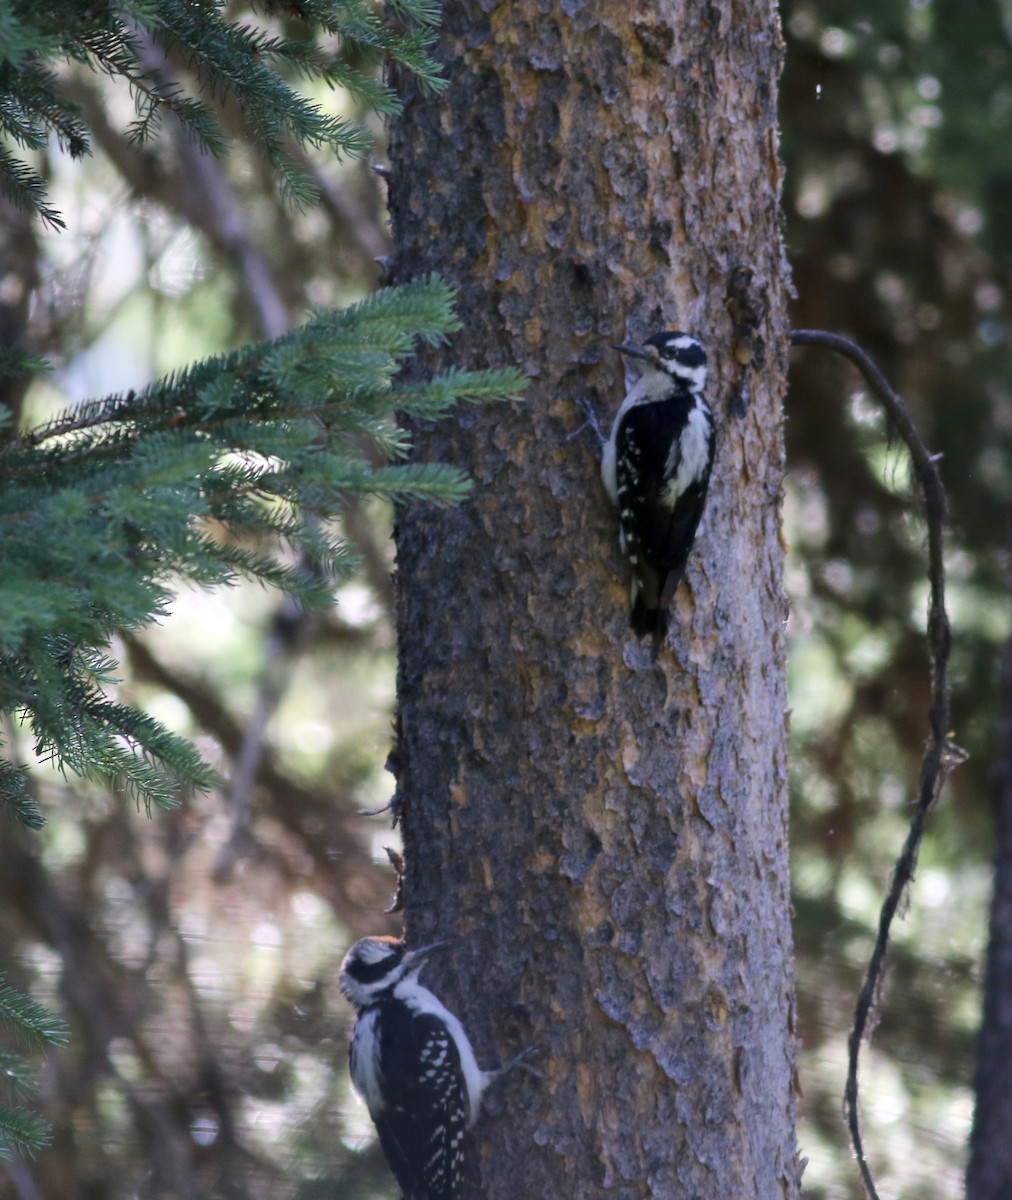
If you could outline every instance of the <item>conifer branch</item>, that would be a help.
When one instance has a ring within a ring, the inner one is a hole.
[[[0,562],[0,716],[29,726],[36,755],[87,777],[110,777],[147,806],[175,804],[181,787],[209,787],[215,776],[190,744],[116,698],[116,666],[105,651],[110,636],[137,630],[163,614],[180,580],[215,586],[246,574],[289,590],[294,605],[324,605],[355,559],[335,530],[347,503],[372,494],[450,504],[467,491],[463,473],[447,466],[404,463],[410,443],[396,422],[399,411],[421,417],[442,414],[455,398],[495,399],[516,393],[516,376],[475,375],[429,389],[425,383],[399,390],[397,376],[419,341],[436,345],[459,327],[448,288],[432,280],[385,292],[339,313],[322,313],[281,337],[195,364],[140,391],[96,399],[33,429],[19,429],[6,409],[0,410]],[[160,122],[167,113],[200,185],[182,204],[213,210],[217,243],[242,264],[264,337],[281,334],[288,319],[262,259],[237,224],[215,165],[194,148],[224,155],[230,146],[222,113],[237,112],[290,199],[304,205],[317,197],[319,172],[308,151],[323,148],[330,156],[362,154],[370,143],[366,128],[315,102],[289,81],[303,76],[349,92],[377,113],[393,112],[400,102],[374,71],[384,61],[413,70],[423,90],[443,87],[431,49],[439,7],[431,0],[392,0],[389,17],[365,0],[273,0],[268,9],[281,29],[288,14],[308,33],[298,40],[230,21],[222,0],[133,0],[98,6],[58,0],[53,4],[7,8],[3,21],[5,71],[0,103],[0,192],[53,228],[64,223],[48,200],[47,181],[26,158],[56,144],[75,158],[112,133],[111,118],[65,91],[67,59],[107,76],[130,90],[137,109],[130,133],[155,147],[140,163],[140,173],[160,181]],[[0,986],[0,1020],[31,1043],[62,1044],[62,1026],[16,990]],[[47,1126],[0,1095],[0,1154],[29,1154],[48,1139]],[[0,757],[0,805],[33,830],[44,824],[24,765]],[[68,914],[51,895],[32,888],[61,954],[70,955]],[[19,1055],[0,1047],[0,1070],[16,1097],[31,1089],[31,1073]],[[85,964],[67,977],[68,991],[97,1024],[96,988]],[[24,377],[42,367],[24,350],[0,348],[0,378]],[[147,1101],[121,1080],[124,1091],[141,1112]],[[278,804],[278,820],[292,821],[288,805]],[[331,802],[312,798],[331,820]]]
[[[0,1021],[33,1045],[61,1046],[67,1044],[68,1032],[65,1023],[53,1016],[46,1008],[6,983],[4,975],[0,972]]]
[[[138,113],[129,133],[138,143],[158,137],[161,115],[171,111],[201,146],[216,156],[226,153],[229,143],[219,116],[221,105],[231,101],[244,116],[249,134],[276,173],[290,199],[303,206],[319,198],[314,178],[290,151],[290,145],[311,146],[341,156],[362,156],[372,142],[366,126],[328,112],[288,82],[295,73],[349,91],[380,114],[399,109],[398,98],[374,76],[379,61],[394,62],[415,74],[422,89],[435,90],[444,85],[431,53],[437,7],[429,0],[402,0],[394,7],[402,22],[385,22],[374,6],[355,0],[278,0],[271,6],[277,16],[288,12],[312,32],[305,39],[291,39],[229,20],[223,3],[193,4],[178,0],[141,0],[97,9],[64,0],[33,9],[29,17],[9,13],[4,29],[8,81],[0,100],[0,131],[23,150],[41,150],[53,138],[74,157],[90,152],[91,132],[72,103],[62,94],[52,65],[70,57],[127,85],[134,97]],[[52,226],[62,226],[62,217],[46,203],[46,182],[14,154],[0,150],[0,188],[18,204]],[[167,56],[177,56],[197,83],[199,95],[190,94],[178,79],[158,71]],[[335,34],[341,42],[338,54],[317,40],[320,34]]]
[[[192,365],[138,392],[94,401],[0,445],[0,554],[8,568],[0,578],[0,710],[21,714],[32,726],[37,752],[82,775],[118,775],[145,805],[169,806],[180,786],[208,787],[213,778],[188,745],[106,695],[115,680],[101,650],[110,634],[137,629],[161,615],[179,579],[210,587],[244,576],[284,589],[311,608],[330,604],[335,582],[348,576],[354,557],[333,530],[348,497],[381,496],[390,500],[453,504],[464,498],[470,485],[461,470],[444,464],[405,462],[411,444],[397,417],[438,417],[456,400],[496,401],[515,394],[523,382],[515,372],[453,372],[403,386],[396,377],[418,340],[438,344],[458,326],[449,289],[436,279],[380,292],[345,310],[321,313],[286,335]],[[0,797],[32,823],[37,815],[17,783],[20,773],[9,764],[0,779]]]

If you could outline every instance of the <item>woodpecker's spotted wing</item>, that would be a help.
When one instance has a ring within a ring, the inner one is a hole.
[[[413,1013],[410,1020],[379,1022],[383,1032],[380,1045],[380,1070],[392,1099],[379,1113],[373,1114],[380,1141],[391,1168],[406,1197],[416,1200],[457,1200],[461,1183],[463,1142],[467,1121],[467,1103],[458,1051],[444,1024],[429,1013]]]

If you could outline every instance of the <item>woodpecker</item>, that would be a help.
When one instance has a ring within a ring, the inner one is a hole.
[[[462,1178],[464,1133],[478,1117],[483,1091],[500,1075],[519,1062],[519,1057],[499,1070],[482,1071],[461,1022],[417,978],[427,955],[442,942],[409,951],[401,940],[371,936],[357,941],[346,954],[340,973],[341,991],[358,1012],[350,1047],[350,1072],[354,1089],[367,1106],[389,1164],[403,1193],[403,1200],[457,1200]]]
[[[619,511],[621,547],[632,567],[630,624],[638,637],[652,635],[656,647],[667,633],[669,606],[683,575],[703,509],[714,456],[714,419],[703,393],[707,375],[707,359],[702,343],[684,332],[664,331],[649,337],[643,345],[617,345],[613,348],[640,364],[643,373],[624,398],[603,453],[602,476],[606,489]]]

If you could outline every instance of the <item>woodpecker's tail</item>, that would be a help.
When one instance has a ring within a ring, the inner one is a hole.
[[[642,638],[650,635],[653,639],[655,647],[659,646],[665,638],[669,624],[669,615],[667,611],[659,607],[649,607],[640,594],[634,602],[630,614],[630,624],[637,637]]]
[[[637,637],[642,638],[648,636],[652,637],[655,649],[663,642],[667,632],[669,621],[669,614],[660,594],[659,580],[656,575],[644,575],[633,575],[631,589],[630,625]]]

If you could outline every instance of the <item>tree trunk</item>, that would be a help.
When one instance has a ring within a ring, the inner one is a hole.
[[[400,743],[395,754],[406,851],[406,916],[411,940],[453,939],[426,979],[461,1015],[484,1065],[536,1044],[544,1080],[515,1075],[501,1082],[472,1136],[470,1194],[498,1198],[792,1198],[797,1196],[792,973],[787,861],[781,502],[786,277],[780,223],[775,101],[782,46],[774,3],[735,3],[449,0],[440,47],[449,86],[439,98],[409,90],[391,139],[395,280],[437,271],[457,285],[464,327],[444,360],[471,367],[515,365],[532,377],[525,399],[508,407],[468,408],[418,434],[423,454],[467,466],[476,482],[471,500],[452,512],[405,511],[397,520]],[[707,509],[673,613],[671,643],[656,658],[629,631],[627,574],[589,430],[574,438],[585,396],[611,419],[623,394],[623,366],[609,344],[669,328],[688,329],[708,345],[719,445]]]
[[[976,1103],[967,1176],[967,1200],[1004,1200],[1012,1194],[1012,1077],[1009,1066],[1012,1061],[1012,639],[1005,651],[1002,675],[1002,706],[999,731],[999,754],[995,775],[996,852],[983,1009],[975,1083]]]

